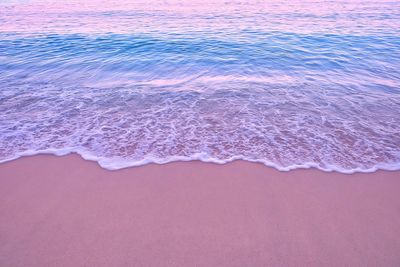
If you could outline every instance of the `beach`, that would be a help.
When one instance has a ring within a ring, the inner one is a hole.
[[[295,267],[400,267],[400,60],[393,60],[400,57],[400,1],[326,0],[217,1],[179,0],[121,1],[79,0],[3,0],[0,6],[0,267],[112,267],[116,266]]]
[[[400,173],[396,171],[379,171],[372,173],[357,173],[349,175],[335,172],[324,172],[314,169],[299,169],[287,172],[281,172],[257,163],[238,161],[221,165],[197,161],[168,163],[162,165],[152,164],[113,171],[103,169],[96,162],[86,161],[76,154],[66,156],[40,155],[20,158],[0,165],[0,266],[234,266],[400,266]]]

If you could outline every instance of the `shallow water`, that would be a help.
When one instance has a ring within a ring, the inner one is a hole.
[[[196,159],[221,163],[237,159],[262,162],[282,170],[312,166],[324,170],[335,170],[343,172],[372,171],[379,169],[400,169],[400,1],[272,1],[266,4],[261,1],[237,1],[217,4],[205,1],[154,1],[150,4],[124,1],[112,5],[102,1],[23,1],[9,0],[0,2],[0,161],[6,161],[20,156],[41,153],[63,154],[76,151],[86,158],[98,161],[105,168],[114,169],[153,162]]]

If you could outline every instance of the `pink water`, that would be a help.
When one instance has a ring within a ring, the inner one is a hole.
[[[108,169],[115,169],[154,162],[161,163],[177,160],[200,160],[222,163],[237,159],[255,161],[284,170],[302,167],[316,167],[320,169],[345,172],[400,169],[400,62],[400,3],[387,1],[245,1],[214,4],[210,1],[167,1],[137,2],[121,1],[112,4],[106,1],[13,1],[1,2],[0,10],[0,161],[7,161],[21,156],[42,153],[64,154],[76,152]]]

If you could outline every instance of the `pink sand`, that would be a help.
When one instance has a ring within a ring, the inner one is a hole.
[[[61,157],[44,155],[23,158],[0,165],[0,266],[10,267],[25,266],[248,266],[400,266],[400,173],[380,171],[372,174],[352,174],[326,173],[316,170],[299,170],[288,172],[280,172],[262,165],[240,161],[224,165],[217,165],[198,162],[174,163],[163,165],[150,165],[116,171],[108,171],[100,168],[96,163],[85,161],[76,155]]]

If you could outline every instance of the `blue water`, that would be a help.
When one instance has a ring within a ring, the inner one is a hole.
[[[120,3],[113,5],[91,0],[62,3],[55,1],[7,1],[0,4],[0,161],[6,161],[24,155],[44,153],[65,154],[74,151],[110,170],[153,162],[162,163],[175,160],[200,160],[222,163],[237,159],[261,162],[281,170],[308,167],[345,172],[400,169],[400,3],[387,1],[370,2],[356,1],[319,1],[307,2],[273,1],[268,4],[255,1],[218,4],[187,2]]]

